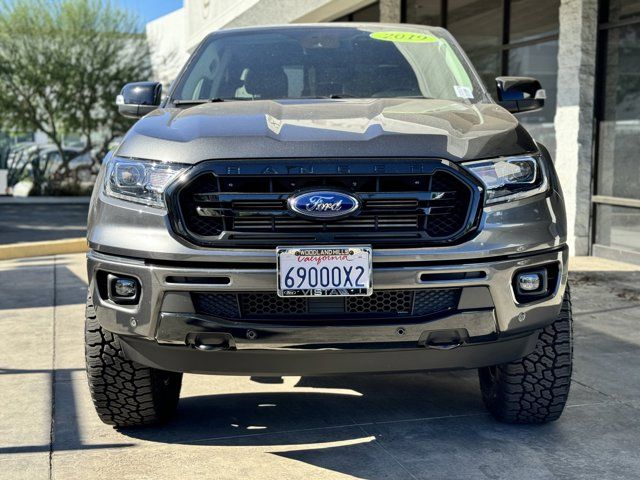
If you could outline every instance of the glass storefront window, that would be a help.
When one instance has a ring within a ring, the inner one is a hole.
[[[556,144],[554,124],[554,118],[556,109],[557,89],[557,75],[558,65],[557,61],[558,49],[558,40],[551,41],[510,49],[508,57],[508,65],[509,75],[522,76],[532,76],[539,80],[546,92],[547,98],[543,109],[532,113],[520,114],[519,118],[536,140],[544,144],[554,157]]]
[[[640,199],[640,159],[637,154],[640,149],[640,0],[610,0],[602,3],[601,20],[604,24],[599,36],[599,70],[597,92],[600,102],[598,113],[598,149],[595,169],[596,175],[594,193],[598,196],[594,211],[595,217],[594,252],[608,257],[640,263],[640,208],[633,205]],[[621,205],[628,202],[629,206]]]
[[[448,0],[447,28],[455,37],[467,53],[488,47],[500,46],[502,40],[501,34],[502,28],[502,0]]]
[[[602,245],[612,248],[640,253],[640,209],[623,207],[608,205],[597,205],[596,210],[596,243]]]
[[[405,5],[405,18],[407,23],[435,26],[441,25],[441,2],[437,0],[406,0]]]
[[[640,199],[640,159],[638,155],[640,148],[640,24],[610,29],[606,33],[606,53],[605,68],[602,78],[603,83],[600,93],[603,99],[602,117],[599,126],[599,147],[597,185],[596,193],[600,195]]]
[[[500,66],[501,56],[499,51],[473,51],[467,52],[472,63],[482,80],[490,94],[495,97],[496,91],[496,83],[495,78],[500,75]]]
[[[499,49],[502,39],[502,0],[448,0],[447,5],[447,27],[461,45],[468,55],[490,93],[495,95],[495,77],[501,74],[501,54]]]
[[[609,0],[608,5],[609,3],[608,17],[607,22],[615,22],[629,19],[635,17],[640,16],[640,0]]]
[[[509,42],[524,41],[555,34],[559,32],[559,15],[558,15],[560,0],[540,0],[533,2],[530,0],[511,0],[510,7]]]

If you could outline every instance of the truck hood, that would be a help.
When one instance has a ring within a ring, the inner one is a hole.
[[[160,108],[138,121],[127,134],[116,153],[121,156],[191,164],[210,159],[377,157],[432,157],[458,161],[486,158],[536,151],[535,143],[514,116],[496,104],[469,104],[457,101],[429,99],[312,99],[314,100],[234,101],[198,105],[188,108]]]

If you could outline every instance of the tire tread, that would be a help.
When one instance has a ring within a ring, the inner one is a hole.
[[[541,331],[534,351],[520,360],[499,365],[479,369],[480,386],[484,403],[491,414],[498,420],[506,423],[527,424],[537,424],[555,421],[561,416],[567,400],[571,382],[573,349],[571,296],[568,285],[561,310],[556,320]]]
[[[124,355],[118,337],[100,326],[97,318],[92,300],[89,296],[87,303],[85,325],[85,346],[86,368],[90,392],[98,416],[106,424],[123,427],[157,424],[166,421],[177,407],[181,386],[182,374],[154,369],[129,360]]]

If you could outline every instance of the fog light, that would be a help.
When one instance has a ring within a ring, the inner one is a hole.
[[[131,279],[122,279],[120,278],[115,280],[114,285],[114,291],[117,296],[130,298],[131,297],[135,297],[137,293],[137,286],[135,281]]]
[[[137,279],[130,277],[126,277],[114,274],[109,274],[107,277],[107,285],[108,299],[117,304],[129,305],[137,303],[141,292],[140,284]]]
[[[537,273],[523,273],[518,276],[518,285],[520,290],[524,292],[534,292],[540,289],[541,283],[541,276]]]
[[[516,303],[523,304],[538,301],[553,294],[557,287],[559,276],[559,265],[556,263],[551,263],[541,267],[517,271],[513,276],[511,281]]]

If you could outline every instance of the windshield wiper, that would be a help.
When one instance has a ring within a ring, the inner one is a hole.
[[[404,99],[412,98],[427,99],[432,97],[427,97],[418,95],[414,96],[401,96],[379,97],[363,97],[350,94],[331,94],[329,95],[306,96],[296,97],[287,97],[279,99],[275,98],[273,99],[267,98],[258,100],[270,100],[274,101],[281,100],[321,99],[362,99],[366,98],[383,99]],[[176,106],[185,105],[197,105],[201,104],[234,101],[251,101],[257,99],[249,98],[228,98],[216,97],[209,99],[177,99],[172,101],[172,104]]]
[[[359,96],[348,94],[332,94],[328,95],[314,95],[295,97],[286,97],[281,100],[296,100],[317,99],[332,99],[355,98],[365,98]]]
[[[287,98],[287,100],[308,99],[376,99],[392,99],[413,98],[426,99],[430,99],[433,97],[426,97],[421,95],[411,96],[407,95],[397,96],[374,96],[372,97],[360,96],[349,94],[332,94],[328,95],[305,96],[293,98],[294,97]]]
[[[173,105],[195,105],[209,103],[215,103],[231,101],[254,100],[251,98],[226,98],[216,97],[209,99],[177,99],[172,101]]]
[[[173,101],[173,105],[196,105],[200,104],[209,103],[210,101],[206,99],[203,99],[185,100],[178,99]]]

